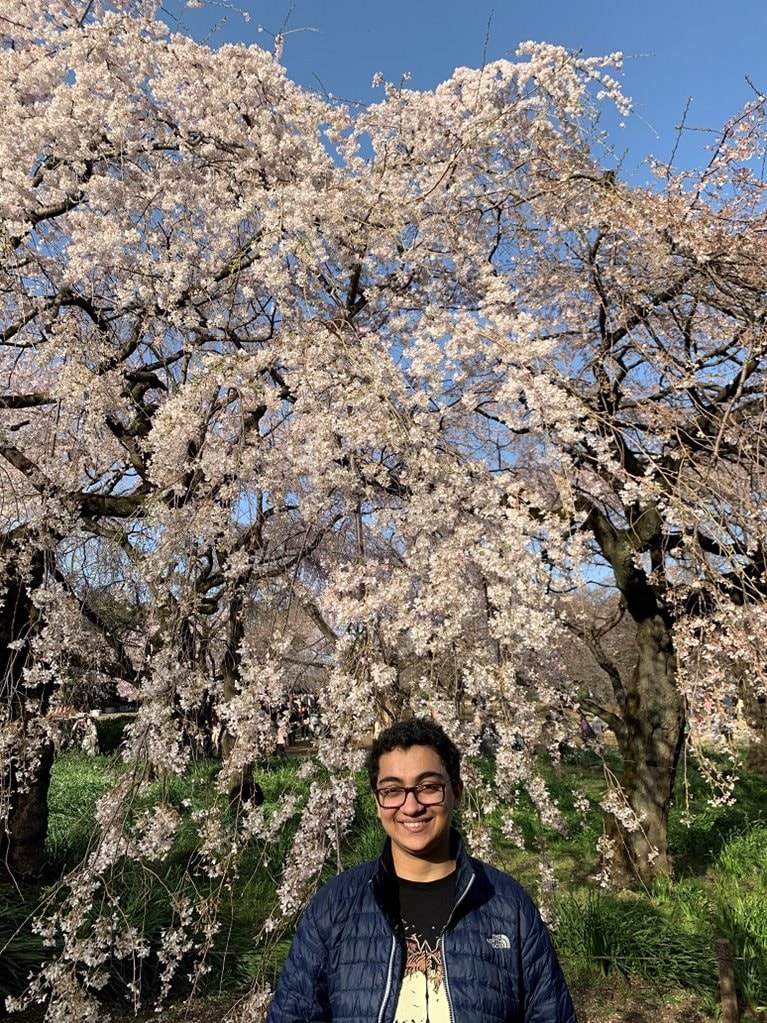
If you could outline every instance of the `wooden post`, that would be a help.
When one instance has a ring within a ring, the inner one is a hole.
[[[738,1004],[735,983],[733,958],[730,942],[725,939],[718,939],[713,942],[718,965],[720,990],[724,1023],[738,1023],[739,1017]]]

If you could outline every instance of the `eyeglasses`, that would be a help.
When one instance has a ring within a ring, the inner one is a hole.
[[[446,783],[425,782],[418,785],[409,787],[399,786],[385,786],[374,790],[376,799],[381,808],[390,809],[400,808],[406,802],[408,794],[412,792],[420,806],[431,806],[440,804],[445,800]]]

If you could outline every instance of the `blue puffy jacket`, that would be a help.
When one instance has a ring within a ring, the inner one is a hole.
[[[404,949],[395,905],[396,884],[388,839],[381,857],[335,877],[318,892],[301,918],[266,1023],[388,1023],[394,1019],[404,964]],[[576,1023],[576,1015],[546,927],[530,897],[513,878],[469,856],[458,839],[456,899],[442,938],[444,980],[453,1023]]]

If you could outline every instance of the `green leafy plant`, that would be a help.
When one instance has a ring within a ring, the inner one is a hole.
[[[632,897],[619,897],[593,892],[583,897],[563,897],[556,904],[559,921],[556,933],[556,944],[563,956],[572,960],[599,966],[605,974],[617,973],[626,978],[639,978],[686,988],[702,993],[713,991],[717,981],[716,965],[710,943],[698,934],[680,928],[645,899]]]
[[[19,891],[11,886],[2,886],[0,890],[0,1006],[4,1004],[5,997],[18,995],[25,987],[29,977],[39,967],[44,951],[42,939],[32,931],[30,924],[32,911],[23,891]]]

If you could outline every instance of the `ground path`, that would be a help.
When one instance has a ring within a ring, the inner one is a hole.
[[[636,985],[629,987],[618,981],[611,982],[605,977],[605,983],[596,991],[575,998],[579,1023],[712,1023],[711,1017],[705,1015],[700,1005],[693,997],[680,993],[678,997],[671,999],[652,989],[641,989]],[[245,1023],[240,1007],[241,996],[228,995],[207,999],[193,999],[164,1009],[158,1012],[149,1009],[137,1016],[129,1015],[121,1016],[111,1011],[112,1023]],[[11,1015],[8,1023],[44,1023],[44,1009]],[[760,1023],[767,1023],[767,1016],[752,1018]]]

